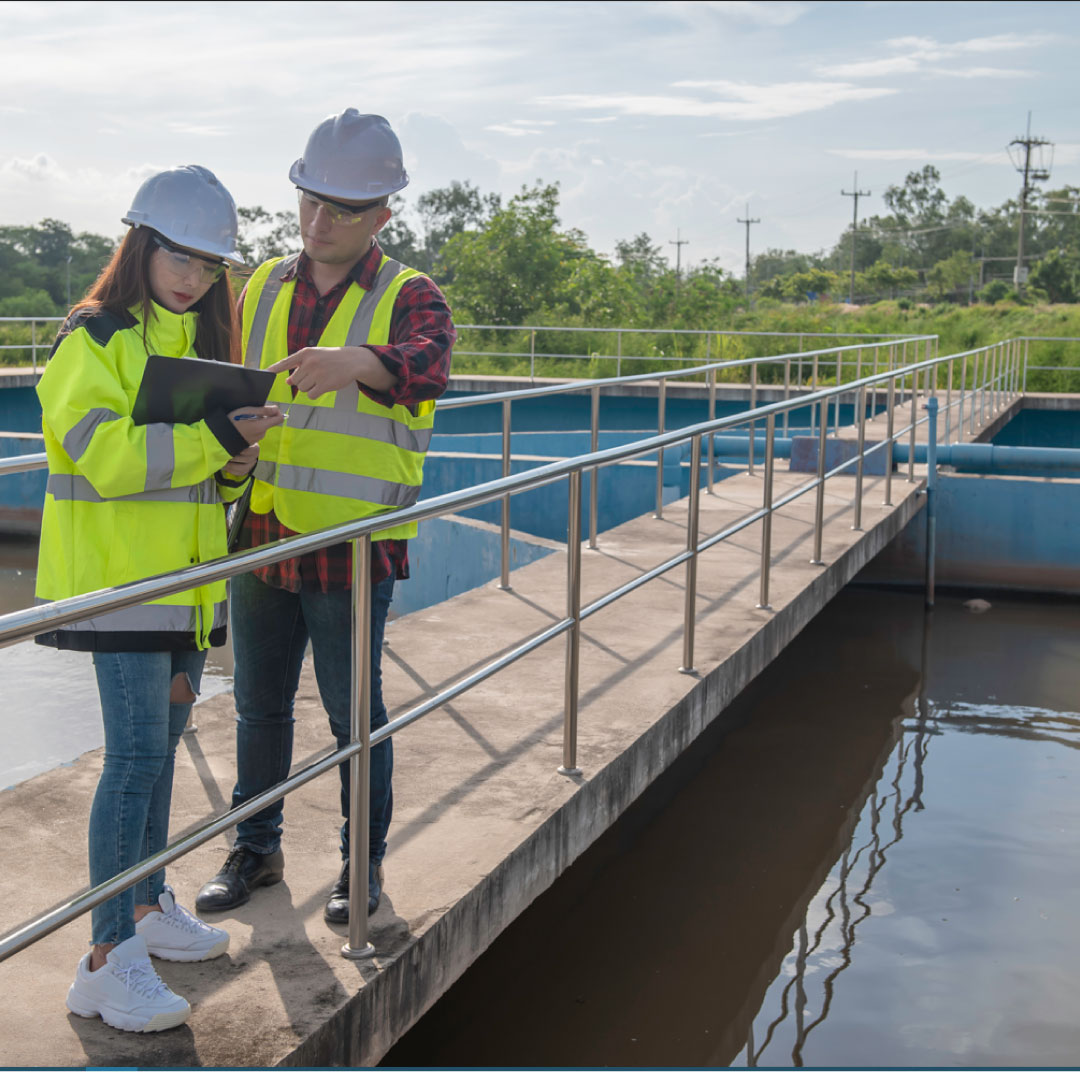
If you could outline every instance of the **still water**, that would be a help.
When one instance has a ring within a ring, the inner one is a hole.
[[[385,1066],[1015,1066],[1080,1065],[1077,895],[1080,881],[1080,626],[1075,603],[990,597],[990,610],[971,611],[963,596],[940,596],[932,618],[925,621],[919,595],[853,588],[841,594],[725,713],[726,730],[705,738],[498,941],[381,1063]]]
[[[83,753],[101,746],[103,741],[97,686],[90,654],[49,649],[24,641],[0,650],[0,684],[3,694],[3,707],[0,711],[0,788],[8,787],[47,770],[69,763]],[[0,536],[0,614],[33,607],[38,540]],[[202,682],[200,702],[231,688],[232,656],[229,646],[210,650]],[[193,712],[197,722],[198,704]]]

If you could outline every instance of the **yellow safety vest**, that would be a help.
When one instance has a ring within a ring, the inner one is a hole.
[[[77,313],[65,325],[38,385],[49,470],[43,513],[36,590],[38,603],[59,600],[203,562],[226,554],[226,530],[222,497],[213,476],[231,457],[203,420],[195,424],[133,424],[131,412],[148,356],[138,307],[123,321],[112,315]],[[227,624],[226,583],[222,581],[68,625],[44,643],[79,649],[181,649],[190,634],[197,648],[209,648],[211,631]],[[179,315],[155,304],[147,340],[151,351],[175,356],[193,355],[197,314]]]
[[[293,398],[287,371],[279,373],[268,398],[288,414],[284,424],[269,429],[261,441],[250,510],[259,514],[272,510],[286,527],[301,534],[414,504],[420,495],[424,459],[432,433],[435,401],[387,407],[372,400],[355,384],[314,399],[301,392]],[[299,255],[262,264],[248,283],[244,307],[243,332],[244,365],[263,369],[288,355],[288,318],[296,281],[282,279],[295,268]],[[403,283],[420,274],[384,254],[372,289],[364,290],[352,281],[319,339],[319,347],[388,345],[392,310]],[[373,539],[415,537],[415,522],[374,533]]]

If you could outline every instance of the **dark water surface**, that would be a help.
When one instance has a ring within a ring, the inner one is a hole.
[[[1080,625],[1075,603],[994,598],[990,610],[974,614],[959,597],[941,596],[931,620],[924,622],[921,596],[851,588],[830,605],[747,691],[690,753],[515,923],[381,1063],[385,1066],[1046,1066],[1080,1065],[1077,897],[1080,890]]]

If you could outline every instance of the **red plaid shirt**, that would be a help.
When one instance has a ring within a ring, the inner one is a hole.
[[[447,387],[452,349],[456,336],[449,307],[437,285],[423,275],[405,281],[393,306],[388,346],[368,346],[397,379],[395,386],[384,394],[361,384],[361,391],[383,406],[410,405],[438,398]],[[341,283],[321,297],[311,277],[308,256],[301,254],[294,271],[284,279],[296,281],[288,319],[288,353],[316,344],[352,280],[367,291],[373,286],[383,253],[376,240]],[[351,545],[345,542],[254,571],[268,585],[297,593],[303,587],[329,592],[351,588]],[[371,578],[373,585],[387,578],[393,570],[397,579],[409,578],[407,540],[380,540],[372,543]],[[245,549],[298,534],[283,525],[272,511],[266,514],[249,513],[240,533],[239,547]],[[239,302],[241,318],[246,289]]]

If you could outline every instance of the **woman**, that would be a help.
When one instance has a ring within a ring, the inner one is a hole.
[[[37,584],[38,602],[58,600],[201,562],[227,553],[223,501],[235,497],[254,464],[261,434],[282,419],[276,407],[248,407],[191,424],[135,424],[130,416],[148,354],[155,353],[236,362],[239,336],[225,264],[238,263],[236,206],[212,172],[196,165],[159,172],[143,184],[123,221],[132,227],[87,296],[74,308],[63,326],[38,387],[50,473],[43,515]],[[220,582],[61,627],[36,639],[42,645],[93,652],[104,723],[106,758],[89,819],[90,881],[99,885],[167,844],[174,753],[197,693],[208,646],[225,643],[226,585]],[[162,982],[149,957],[186,961],[206,960],[226,951],[229,935],[202,922],[178,904],[160,871],[92,910],[92,948],[81,960],[66,1000],[70,1010],[128,1031],[162,1030],[185,1022],[191,1007]]]

